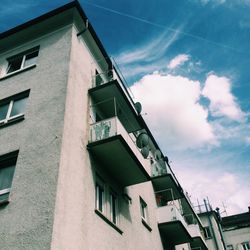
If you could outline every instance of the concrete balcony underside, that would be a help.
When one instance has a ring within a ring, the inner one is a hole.
[[[193,249],[208,250],[207,246],[204,239],[202,235],[198,224],[194,224],[192,225],[188,225],[188,230],[192,238],[192,241],[190,243],[191,248]]]
[[[174,196],[165,197],[166,200],[175,200],[179,199],[183,197],[183,193],[182,189],[178,185],[170,172],[166,174],[160,176],[152,177],[151,180],[154,187],[155,192],[158,192],[163,190],[170,189],[172,190],[172,195]]]
[[[111,176],[122,186],[127,186],[145,182],[150,180],[150,164],[149,160],[143,158],[143,157],[133,141],[132,140],[127,132],[119,121],[117,117],[113,117],[113,118],[93,124],[91,128],[91,137],[90,142],[87,147],[94,157],[93,159],[98,161],[101,167]],[[110,126],[108,132],[102,132],[108,127],[106,126]]]
[[[169,242],[173,245],[184,244],[182,243],[190,242],[192,239],[189,233],[181,221],[170,221],[172,222],[167,222],[158,224],[158,227],[161,233],[162,237],[163,237]]]
[[[165,206],[159,207],[158,206],[157,211],[158,227],[160,231],[161,235],[165,240],[173,245],[176,245],[185,243],[189,242],[193,239],[192,238],[188,230],[188,227],[183,217],[180,212],[175,205],[169,205]]]

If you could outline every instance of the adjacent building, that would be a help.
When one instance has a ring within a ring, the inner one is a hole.
[[[221,222],[224,234],[224,236],[227,246],[227,250],[250,250],[250,207],[248,207],[248,212],[233,215],[229,216],[223,217]]]

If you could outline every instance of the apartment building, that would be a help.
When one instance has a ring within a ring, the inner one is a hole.
[[[224,235],[223,230],[221,224],[221,220],[220,213],[218,209],[218,208],[214,210],[208,200],[204,199],[204,203],[200,204],[194,208],[196,211],[203,224],[204,228],[204,233],[205,241],[209,250],[226,250],[226,244]]]
[[[204,203],[196,207],[196,211],[202,222],[204,226],[204,233],[205,240],[209,250],[250,250],[250,207],[248,208],[248,212],[221,217],[219,207],[213,210],[208,200],[204,200]]]
[[[222,217],[222,222],[221,222],[223,230],[225,241],[227,245],[227,250],[250,250],[250,207],[248,207],[248,212],[233,215],[224,217]]]
[[[0,34],[0,250],[31,249],[85,250],[156,249],[208,249],[203,236],[204,232],[203,225],[169,165],[167,158],[162,152],[140,114],[141,104],[132,99],[123,79],[110,59],[78,2],[74,1],[61,7],[5,32]]]

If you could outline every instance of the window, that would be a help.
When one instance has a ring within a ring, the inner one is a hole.
[[[111,221],[115,224],[117,224],[117,218],[118,204],[118,200],[116,195],[112,192],[110,194],[110,215]]]
[[[149,224],[148,212],[148,208],[146,203],[140,196],[140,204],[141,220],[142,224],[149,230],[150,233],[152,230],[152,229]]]
[[[147,205],[145,201],[140,197],[140,207],[142,220],[143,218],[146,222],[148,218],[147,217]]]
[[[105,196],[104,189],[104,185],[100,184],[101,183],[96,183],[96,209],[103,213],[104,211],[104,202]]]
[[[14,72],[19,71],[23,69],[28,68],[36,64],[37,59],[39,51],[39,47],[36,47],[32,49],[19,54],[11,57],[7,59],[8,63],[8,65],[6,73],[9,74],[13,73]]]
[[[13,96],[0,100],[0,125],[1,125],[24,118],[24,113],[28,96],[29,96],[29,90],[24,92],[23,92]]]
[[[204,233],[205,239],[209,239],[212,238],[210,228],[208,227],[204,227]]]
[[[240,245],[242,245],[242,249],[245,250],[250,250],[250,242],[245,242]]]
[[[99,177],[97,175],[96,179],[95,196],[96,194],[95,205],[95,212],[99,215],[107,222],[112,226],[116,227],[118,224],[119,220],[118,199],[118,195]]]
[[[233,250],[233,245],[227,245],[226,249],[229,250]]]
[[[13,177],[14,175],[15,167],[17,159],[18,151],[17,151],[1,156],[0,159],[0,204],[8,201],[9,195]]]

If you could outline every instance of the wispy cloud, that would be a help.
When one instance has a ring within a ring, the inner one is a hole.
[[[179,55],[178,55],[171,60],[167,66],[167,68],[172,69],[173,69],[184,63],[190,59],[190,56],[186,54],[181,54]]]
[[[171,45],[179,38],[180,34],[180,32],[172,32],[166,31],[157,38],[154,38],[149,42],[139,47],[134,49],[130,49],[121,53],[120,55],[116,56],[116,61],[120,64],[136,63],[137,62],[142,60],[144,61],[151,62],[157,60],[163,56]],[[179,30],[182,28],[180,27],[177,29]]]
[[[143,73],[149,73],[144,70],[154,69],[153,71],[157,69],[159,70],[159,66],[163,68],[166,61],[166,53],[171,46],[179,39],[182,34],[181,31],[185,25],[181,24],[176,31],[171,31],[167,30],[158,36],[153,38],[149,41],[139,46],[122,51],[120,54],[114,56],[115,60],[122,69],[126,69],[123,71],[128,73],[130,76]],[[163,58],[165,60],[163,63]]]

